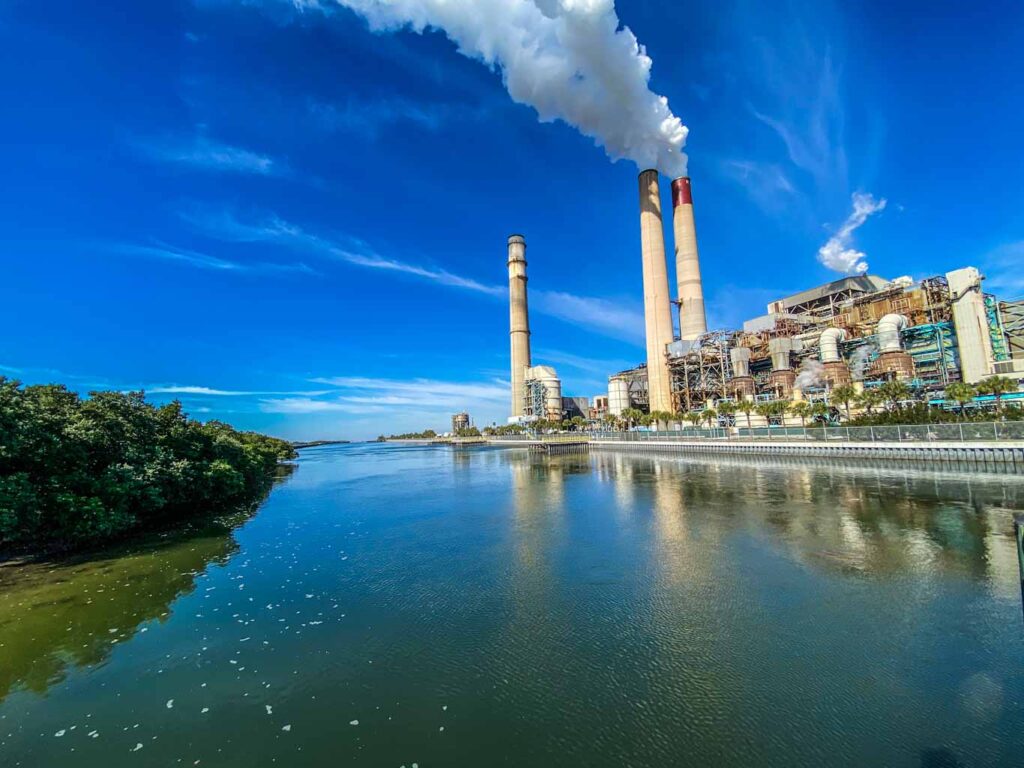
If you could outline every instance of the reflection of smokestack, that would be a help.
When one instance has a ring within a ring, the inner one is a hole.
[[[647,369],[650,411],[673,411],[672,407],[669,372],[666,357],[666,346],[673,341],[672,324],[658,175],[657,170],[645,170],[639,176],[641,238],[647,356]]]
[[[707,332],[704,301],[695,229],[690,181],[689,177],[679,177],[672,182],[673,222],[676,259],[676,270],[678,297],[680,308],[680,335],[682,340],[692,340]]]
[[[524,409],[524,390],[525,370],[531,366],[530,337],[528,314],[525,239],[519,235],[513,235],[508,238],[508,260],[510,311],[511,359],[511,417],[522,417]]]

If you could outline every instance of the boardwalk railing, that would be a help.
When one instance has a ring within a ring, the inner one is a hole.
[[[1008,422],[976,422],[860,427],[771,427],[727,429],[723,428],[617,432],[603,431],[566,433],[536,436],[530,435],[496,436],[488,439],[494,442],[578,441],[584,439],[633,442],[652,441],[706,440],[711,441],[783,441],[833,442],[838,441],[871,443],[878,442],[950,443],[1024,441],[1024,421]]]

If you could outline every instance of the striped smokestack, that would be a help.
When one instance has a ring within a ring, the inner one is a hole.
[[[511,417],[520,417],[524,415],[524,390],[525,372],[531,365],[530,336],[528,315],[526,261],[525,255],[526,247],[524,236],[513,235],[508,238],[508,259],[510,314],[511,360]]]
[[[673,412],[669,372],[666,357],[666,346],[673,341],[673,334],[663,226],[661,212],[658,172],[654,170],[644,170],[639,176],[640,215],[648,382],[650,410]]]
[[[696,240],[690,177],[681,177],[672,181],[673,223],[676,259],[677,293],[680,310],[680,337],[684,340],[693,340],[707,332],[707,328],[700,267]]]

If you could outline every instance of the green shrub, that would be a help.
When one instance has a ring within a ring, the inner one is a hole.
[[[84,399],[60,385],[24,386],[0,375],[0,549],[66,549],[109,540],[139,528],[171,522],[205,512],[214,513],[252,504],[266,489],[279,462],[296,457],[295,451],[287,442],[255,433],[241,432],[221,422],[202,423],[188,418],[177,401],[160,407],[146,402],[143,393],[96,392]]]

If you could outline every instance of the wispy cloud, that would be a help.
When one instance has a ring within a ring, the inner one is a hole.
[[[152,245],[122,244],[114,244],[108,247],[114,252],[132,256],[177,262],[200,269],[228,272],[261,272],[268,273],[295,272],[309,274],[318,274],[314,269],[301,262],[286,264],[259,262],[242,262],[232,261],[200,252],[174,247],[159,242]]]
[[[149,139],[136,139],[133,143],[142,154],[150,159],[158,162],[181,165],[212,171],[248,174],[267,176],[276,175],[286,175],[288,171],[287,165],[266,155],[240,147],[214,141],[202,136],[191,138]]]
[[[204,386],[182,385],[154,385],[141,387],[149,394],[174,394],[204,396],[227,397],[262,396],[275,395],[294,395],[313,396],[326,394],[327,390],[307,391],[265,391],[231,390],[218,389]]]
[[[331,387],[322,397],[295,397],[262,399],[260,409],[268,413],[295,414],[326,413],[361,414],[394,414],[416,409],[420,412],[443,416],[458,409],[472,409],[482,413],[497,413],[507,406],[509,391],[507,382],[495,380],[480,382],[457,382],[420,378],[406,380],[368,377],[338,376],[313,378],[310,382]]]
[[[853,210],[838,230],[818,251],[818,260],[828,268],[844,274],[862,274],[868,271],[868,264],[864,253],[851,247],[854,232],[872,215],[883,210],[888,202],[884,199],[875,199],[871,194],[855,193],[852,198]]]
[[[795,199],[799,197],[799,193],[779,163],[735,159],[722,161],[719,167],[723,176],[740,186],[757,206],[767,213],[774,214],[792,207]]]
[[[208,235],[233,242],[270,242],[364,268],[409,275],[442,285],[467,290],[494,298],[504,298],[507,294],[507,286],[490,284],[438,267],[382,256],[363,240],[350,237],[330,239],[307,231],[272,214],[258,221],[241,221],[229,211],[201,212],[192,209],[181,212],[184,219]],[[641,344],[643,337],[643,317],[639,309],[627,303],[557,291],[532,290],[530,295],[531,307],[536,311],[611,337]]]
[[[999,292],[1004,299],[1024,298],[1024,271],[1022,267],[1024,263],[1024,239],[1004,244],[994,249],[981,259],[982,268],[986,276],[986,289]]]

